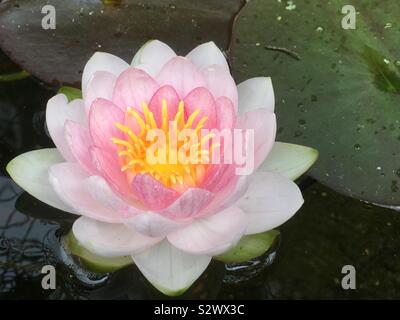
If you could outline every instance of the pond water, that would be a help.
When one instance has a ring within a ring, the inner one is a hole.
[[[306,204],[291,220],[279,228],[281,235],[272,264],[257,272],[255,277],[232,284],[232,277],[227,277],[224,265],[217,262],[211,264],[206,272],[184,296],[184,298],[219,298],[223,299],[240,298],[244,299],[357,298],[400,298],[400,214],[396,211],[367,204],[338,194],[310,178],[305,177],[300,181]],[[111,274],[89,274],[65,256],[59,239],[70,230],[75,217],[45,205],[24,192],[11,180],[5,170],[6,164],[15,156],[25,151],[52,146],[52,142],[46,133],[44,114],[47,99],[56,92],[32,77],[21,80],[0,83],[0,282],[0,299],[7,299],[147,299],[164,297],[146,282],[133,265]],[[43,290],[41,286],[41,268],[48,264],[55,265],[57,272],[57,290]],[[354,265],[357,277],[355,290],[344,290],[340,284],[343,276],[341,272],[343,265]],[[2,55],[2,66],[9,71],[16,68]]]

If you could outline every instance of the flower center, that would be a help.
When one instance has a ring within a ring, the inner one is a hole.
[[[125,124],[115,123],[116,127],[124,134],[124,139],[113,137],[112,142],[118,146],[118,155],[120,159],[121,171],[126,172],[129,179],[138,174],[148,174],[168,187],[180,190],[184,187],[192,187],[201,184],[214,149],[220,144],[209,144],[210,140],[214,137],[213,133],[204,134],[203,128],[208,117],[204,116],[195,124],[201,109],[197,109],[186,117],[184,101],[180,101],[175,116],[170,120],[167,99],[162,99],[160,125],[158,126],[153,113],[149,109],[147,103],[142,103],[143,117],[136,109],[128,108],[126,112]],[[133,127],[133,123],[138,124]],[[137,126],[137,130],[132,129]]]

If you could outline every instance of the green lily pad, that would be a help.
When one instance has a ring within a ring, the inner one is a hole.
[[[81,245],[75,237],[71,231],[64,239],[64,245],[66,250],[71,254],[79,258],[80,262],[90,271],[102,273],[107,272],[111,272],[120,269],[134,263],[133,262],[131,256],[117,257],[112,257],[114,258],[100,256],[93,253]]]
[[[0,77],[0,82],[6,82],[20,80],[24,79],[30,76],[30,74],[24,70],[18,72],[7,74],[1,74]]]
[[[58,91],[59,94],[65,94],[67,97],[69,101],[71,101],[75,99],[81,99],[82,97],[82,91],[79,89],[71,87],[66,86],[62,86]]]
[[[251,235],[247,235],[242,238],[237,245],[228,251],[221,255],[214,257],[214,259],[225,263],[238,263],[245,262],[260,256],[264,254],[271,246],[279,234],[279,231],[275,230],[271,230],[266,232]]]
[[[301,1],[271,1],[255,0],[247,3],[238,18],[235,26],[231,53],[236,80],[244,80],[250,77],[268,75],[272,77],[276,98],[276,111],[279,125],[277,139],[316,148],[320,154],[319,160],[310,171],[311,175],[322,183],[344,194],[371,202],[387,205],[400,205],[400,22],[400,7],[387,0],[355,0],[350,3],[356,8],[356,29],[342,29],[342,20],[345,16],[340,9],[349,2],[345,0],[322,2],[317,0]]]
[[[97,51],[103,51],[113,53],[130,62],[136,52],[146,41],[156,38],[169,44],[181,54],[189,52],[195,45],[212,40],[222,48],[227,48],[230,42],[231,30],[234,17],[244,2],[243,0],[206,0],[202,1],[176,0],[167,1],[159,0],[84,1],[80,0],[54,0],[50,2],[56,10],[56,29],[43,30],[41,21],[47,15],[40,12],[44,5],[49,4],[47,0],[11,0],[0,3],[0,47],[17,63],[36,77],[48,83],[67,84],[78,87],[81,80],[83,67],[92,54]]]

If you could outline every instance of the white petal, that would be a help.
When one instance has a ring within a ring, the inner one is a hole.
[[[18,156],[9,162],[6,168],[12,179],[22,188],[31,195],[43,202],[49,205],[64,211],[74,213],[74,211],[61,200],[56,193],[50,183],[48,177],[48,170],[52,165],[63,162],[63,158],[57,149],[53,148],[51,149],[44,149],[27,152]]]
[[[91,176],[83,182],[87,185],[87,189],[95,201],[97,201],[104,206],[112,210],[118,211],[119,210],[128,210],[129,206],[120,198],[115,194],[106,181],[103,177],[97,176]]]
[[[84,108],[84,104],[82,99],[76,99],[69,103],[67,97],[63,94],[58,94],[50,99],[47,104],[46,113],[46,121],[48,130],[53,141],[57,148],[67,161],[74,161],[75,159],[71,152],[70,148],[64,134],[65,123],[68,119],[86,126],[87,120],[86,114]]]
[[[60,198],[77,212],[82,215],[98,220],[111,223],[120,223],[130,217],[129,212],[122,210],[114,210],[103,205],[103,203],[94,198],[88,188],[87,180],[89,177],[88,173],[76,163],[65,163],[53,165],[49,170],[49,181]]]
[[[120,58],[114,55],[108,53],[100,52],[96,52],[88,61],[85,66],[83,71],[82,80],[82,92],[85,96],[87,86],[94,73],[98,71],[107,71],[117,76],[122,72],[129,67],[129,64]]]
[[[176,56],[175,52],[166,44],[158,40],[151,40],[144,44],[138,51],[135,55],[131,64],[133,66],[141,69],[145,71],[154,78],[161,69],[163,65],[169,61],[172,58]]]
[[[312,166],[318,157],[318,151],[312,148],[299,145],[279,142],[275,142],[273,147],[266,159],[258,169],[260,171],[276,172],[292,180],[296,180],[298,178]]]
[[[240,176],[237,182],[234,190],[230,195],[226,197],[226,199],[222,202],[221,207],[226,208],[228,208],[232,206],[244,195],[248,188],[248,176]]]
[[[206,79],[207,87],[213,95],[216,100],[220,97],[225,97],[229,99],[232,103],[234,107],[235,113],[237,113],[238,107],[238,93],[236,84],[234,80],[229,71],[227,71],[222,67],[218,65],[211,65],[204,69],[203,72],[204,78]]]
[[[237,119],[237,128],[244,129],[242,132],[244,140],[243,145],[252,141],[246,139],[246,130],[253,130],[253,151],[254,159],[251,159],[248,154],[246,159],[247,163],[245,168],[252,171],[258,168],[266,158],[274,144],[276,135],[276,115],[268,110],[267,108],[259,108],[245,113]]]
[[[238,91],[239,107],[239,113],[242,114],[249,111],[263,107],[264,107],[273,112],[274,112],[275,101],[273,88],[271,78],[267,77],[255,77],[247,80],[241,83],[237,87]]]
[[[128,220],[124,223],[129,227],[135,229],[136,231],[148,236],[153,237],[163,237],[167,235],[173,231],[185,225],[184,222],[175,221],[167,218],[157,213],[151,212],[146,212],[139,214]]]
[[[238,208],[234,207],[231,207],[208,217],[195,220],[187,226],[168,235],[168,240],[176,247],[187,252],[198,255],[206,255],[215,256],[227,251],[238,242],[246,230],[247,226],[247,215]]]
[[[172,296],[179,295],[186,291],[205,270],[212,258],[208,256],[201,256],[188,254],[172,246],[168,241],[165,240],[141,253],[133,255],[134,262],[149,282],[159,290],[165,294]]]
[[[106,99],[111,101],[112,99],[115,84],[117,77],[113,74],[109,72],[105,71],[96,71],[93,75],[87,86],[87,89],[83,98],[84,99],[86,114],[89,114],[90,109],[92,102],[98,98]]]
[[[296,213],[304,202],[301,192],[297,185],[290,180],[276,173],[264,172],[255,172],[251,178],[248,190],[244,196],[235,204],[240,208],[248,215],[249,223],[246,234],[251,234],[263,232],[274,228],[284,223]]]
[[[204,210],[205,216],[211,215],[221,211],[232,206],[244,195],[247,190],[248,186],[248,176],[243,175],[238,178],[235,184],[229,183],[222,189],[216,194],[215,198],[211,201],[209,206]],[[236,177],[231,178],[236,180]]]
[[[161,240],[161,238],[151,238],[134,231],[122,224],[115,224],[105,223],[85,217],[81,217],[75,221],[72,228],[74,235],[83,246],[94,253],[103,256],[110,257],[131,255],[143,251]]]
[[[219,49],[213,41],[211,41],[200,45],[193,49],[186,57],[194,63],[199,69],[203,69],[209,66],[214,65],[219,65],[225,68],[229,73],[229,67],[225,57],[221,50]]]

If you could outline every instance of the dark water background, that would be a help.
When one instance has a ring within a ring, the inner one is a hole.
[[[214,262],[184,297],[260,299],[339,298],[400,298],[400,212],[363,203],[338,194],[310,179],[304,179],[302,185],[305,205],[291,220],[280,227],[281,237],[276,253],[276,257],[271,266],[265,268],[252,279],[235,284],[227,282],[224,265]],[[32,77],[17,81],[0,83],[0,299],[147,299],[163,297],[146,282],[133,265],[112,274],[95,275],[88,274],[66,258],[60,244],[60,238],[69,231],[75,217],[48,206],[29,196],[11,180],[5,170],[6,164],[17,155],[30,150],[53,146],[45,130],[45,109],[47,100],[55,93],[55,88],[50,88]],[[48,263],[57,267],[57,290],[43,290],[41,286],[41,268]],[[356,290],[345,290],[341,288],[342,266],[352,264],[357,270]],[[0,58],[1,70],[9,72],[19,70],[1,54]]]

